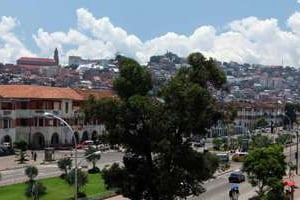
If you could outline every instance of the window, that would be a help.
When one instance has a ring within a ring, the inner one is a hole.
[[[7,118],[6,118],[4,119],[3,120],[3,127],[4,129],[11,128],[11,119]]]
[[[65,113],[68,113],[69,109],[69,103],[67,102],[65,102]]]
[[[2,107],[1,105],[2,110],[12,110],[12,106],[13,108],[12,103],[8,102],[2,102]]]
[[[39,118],[38,122],[39,124],[38,125],[42,127],[43,125],[43,118]]]
[[[28,119],[21,118],[19,122],[19,125],[22,126],[28,126],[29,122],[28,124]]]
[[[23,109],[27,109],[28,107],[28,102],[20,102],[20,108]]]

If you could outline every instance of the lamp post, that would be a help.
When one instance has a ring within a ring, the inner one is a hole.
[[[71,131],[73,140],[74,140],[75,146],[74,150],[74,154],[75,158],[74,156],[75,168],[75,178],[74,182],[75,182],[74,186],[75,200],[77,200],[78,189],[77,180],[78,176],[77,178],[77,171],[78,167],[77,160],[77,144],[76,137],[75,137],[73,129],[71,127],[65,120],[58,116],[48,112],[44,112],[43,115],[46,117],[58,119],[60,121]]]
[[[286,117],[288,119],[289,123],[289,130],[291,130],[292,124],[291,120],[289,116],[283,113],[282,116]],[[291,144],[290,147],[290,163],[291,161],[291,155],[292,157],[291,153],[292,155],[291,150]]]

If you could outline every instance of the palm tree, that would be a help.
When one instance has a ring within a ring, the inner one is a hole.
[[[26,152],[28,148],[28,144],[25,141],[21,140],[23,141],[15,142],[15,148],[18,149],[17,156],[19,157],[16,161],[20,162],[18,163],[21,164],[25,163],[25,161],[28,161]]]
[[[85,152],[86,159],[87,161],[92,163],[93,167],[91,171],[89,172],[99,172],[99,170],[96,166],[96,162],[99,160],[100,160],[101,156],[100,154],[93,154],[98,151],[99,151],[98,148],[90,146],[89,146],[87,150]]]

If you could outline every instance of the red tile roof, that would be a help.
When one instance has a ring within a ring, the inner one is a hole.
[[[52,58],[44,58],[30,57],[22,57],[19,59],[17,60],[31,61],[38,62],[36,61],[41,62],[51,62],[55,63],[55,60]]]
[[[65,99],[80,100],[84,100],[84,97],[73,89],[69,88],[49,87],[45,86],[29,85],[0,85],[0,98],[25,99]]]

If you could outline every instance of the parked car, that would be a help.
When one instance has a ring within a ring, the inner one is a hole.
[[[240,183],[245,181],[245,176],[242,172],[238,171],[231,173],[228,179],[229,181],[229,183]]]
[[[94,144],[93,140],[86,140],[82,142],[83,143],[78,144],[76,148],[79,149],[84,149],[89,147],[90,146],[94,145]]]
[[[14,149],[5,147],[6,146],[0,146],[0,156],[5,156],[14,155],[15,153]]]

